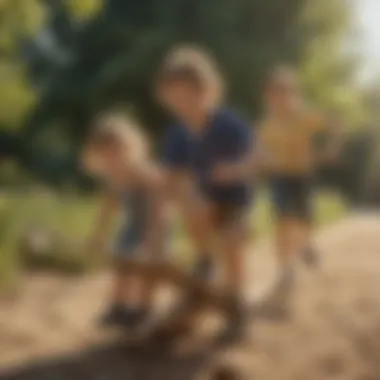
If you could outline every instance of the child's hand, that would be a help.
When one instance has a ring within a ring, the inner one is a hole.
[[[236,165],[230,164],[225,164],[227,163],[223,164],[218,164],[212,169],[211,176],[213,182],[220,183],[227,183],[236,180],[238,170],[237,169]]]

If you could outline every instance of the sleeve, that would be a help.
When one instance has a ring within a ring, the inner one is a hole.
[[[226,132],[224,135],[224,160],[238,160],[246,156],[254,146],[254,139],[253,129],[250,124],[242,120],[237,117],[230,117],[226,122]]]
[[[189,145],[187,141],[186,136],[177,128],[170,128],[166,134],[163,141],[162,162],[165,166],[171,169],[175,169],[182,168],[188,165],[189,159]]]

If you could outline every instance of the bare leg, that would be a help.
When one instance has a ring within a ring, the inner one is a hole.
[[[127,305],[131,305],[133,295],[132,290],[132,281],[133,279],[131,275],[128,275],[119,270],[115,270],[110,298],[111,304],[109,308],[101,318],[100,322],[102,326],[112,326],[116,325],[118,326],[122,325],[127,326],[132,322],[131,314],[128,309]]]
[[[152,279],[142,278],[138,278],[138,283],[137,306],[137,307],[145,313],[149,313],[151,310],[153,306],[154,300],[154,294],[156,282]]]
[[[313,239],[313,227],[312,223],[308,220],[300,220],[298,228],[299,228],[299,249],[302,255],[302,258],[306,265],[310,267],[314,267],[318,265],[319,259],[317,251],[314,246]]]
[[[214,230],[212,222],[212,216],[210,207],[200,199],[196,198],[191,206],[186,208],[184,214],[186,230],[195,248],[197,256],[197,260],[195,270],[195,274],[205,281],[210,281],[211,276],[214,245]],[[175,335],[179,332],[185,332],[190,328],[199,315],[199,300],[196,294],[185,292],[185,296],[183,301],[174,312],[174,315],[178,315],[178,320],[172,325],[170,333]]]
[[[121,264],[121,267],[115,269],[113,283],[111,293],[111,299],[113,304],[117,304],[122,305],[129,304],[129,305],[133,303],[133,284],[134,280],[133,276],[124,272]]]
[[[192,208],[187,210],[185,217],[185,226],[196,252],[197,260],[196,270],[201,277],[205,279],[209,279],[212,266],[213,256],[215,244],[215,232],[212,217],[212,211],[209,205],[200,199],[194,203]]]
[[[275,248],[278,261],[281,268],[288,267],[293,265],[295,259],[296,249],[296,243],[295,243],[298,226],[298,222],[294,218],[286,217],[281,217],[277,223],[275,240],[276,248]]]
[[[270,293],[267,300],[264,302],[268,302],[270,306],[274,306],[276,307],[288,298],[293,287],[294,281],[294,267],[296,255],[298,251],[297,240],[297,230],[298,224],[293,218],[287,217],[283,217],[278,221],[276,233],[276,249],[275,249],[279,267],[279,272],[275,281],[273,288]]]
[[[244,230],[244,226],[240,224],[232,225],[227,228],[222,229],[220,242],[220,252],[223,264],[226,283],[226,287],[232,295],[239,295],[243,286],[244,270],[244,250],[246,247],[246,234]]]
[[[244,308],[242,304],[242,293],[244,278],[244,251],[246,247],[247,233],[246,225],[247,221],[243,215],[231,215],[232,219],[227,221],[220,231],[220,251],[225,277],[226,293],[229,294],[229,303],[230,311],[227,329],[223,335],[222,339],[226,339],[226,343],[243,337],[244,329]]]

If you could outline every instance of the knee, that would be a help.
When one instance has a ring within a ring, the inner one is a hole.
[[[186,219],[186,226],[189,232],[194,235],[199,236],[203,236],[209,234],[212,228],[212,225],[210,215],[208,211],[204,209],[195,209],[188,212]]]
[[[246,246],[246,239],[244,239],[244,235],[243,231],[238,230],[234,229],[230,229],[232,230],[223,231],[222,240],[221,238],[220,244],[225,256],[233,258],[242,255]]]

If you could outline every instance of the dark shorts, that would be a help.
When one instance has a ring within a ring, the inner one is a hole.
[[[117,261],[125,259],[144,259],[144,257],[150,257],[151,252],[143,252],[139,250],[146,241],[147,233],[148,232],[146,228],[139,228],[135,227],[121,228],[111,248],[112,258]],[[162,258],[166,257],[166,253],[170,242],[170,229],[168,228],[163,231],[163,236],[154,248],[154,257],[158,258]],[[144,255],[140,257],[142,253]]]
[[[312,198],[313,182],[311,177],[305,176],[274,176],[270,181],[270,186],[272,201],[276,215],[280,217],[295,217],[300,219],[309,221],[312,217]]]
[[[137,252],[137,248],[142,244],[146,235],[146,232],[144,228],[139,228],[136,226],[122,226],[117,234],[116,239],[113,245],[112,250],[113,255],[114,259],[133,258]]]

